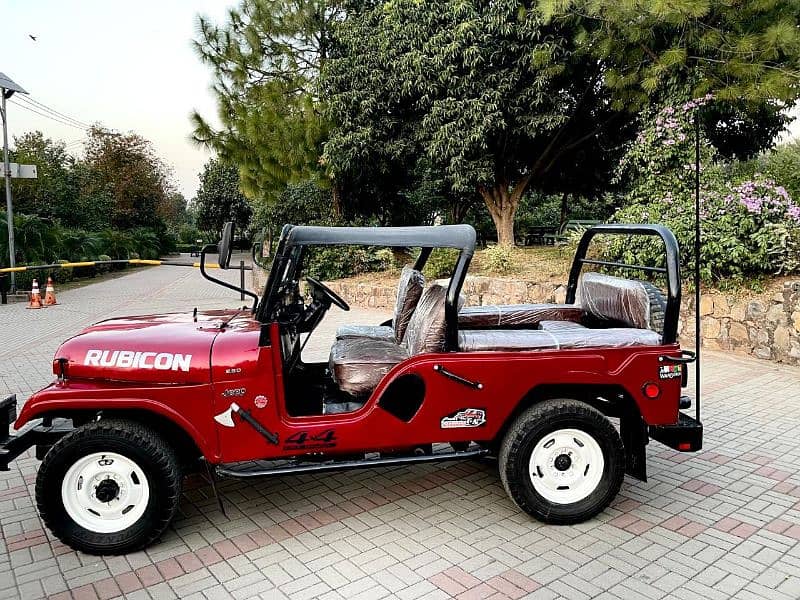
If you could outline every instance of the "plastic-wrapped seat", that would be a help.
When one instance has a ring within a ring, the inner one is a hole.
[[[517,327],[536,328],[543,320],[580,322],[585,313],[580,305],[562,304],[515,304],[513,305],[495,305],[473,306],[464,307],[459,313],[459,328]]]
[[[408,324],[416,308],[424,289],[425,279],[423,273],[407,265],[402,270],[398,286],[392,322],[392,326],[380,325],[345,325],[338,328],[336,334],[337,340],[348,338],[368,338],[399,343],[403,341]]]
[[[571,321],[555,320],[544,320],[539,322],[539,326],[538,329],[548,331],[559,331],[581,329],[586,329],[586,327],[580,323]]]
[[[464,351],[514,351],[563,349],[597,347],[653,346],[661,344],[661,335],[648,329],[624,328],[594,329],[582,328],[574,328],[553,331],[533,330],[466,330],[459,333],[459,350]]]
[[[627,325],[627,327],[589,328],[567,319],[543,319],[538,322],[539,329],[500,329],[464,330],[459,333],[459,349],[465,351],[516,351],[600,347],[650,346],[661,344],[661,335],[650,328],[651,314],[651,298],[644,283],[596,273],[587,273],[582,276],[579,287],[580,293],[580,307],[585,315],[604,325]]]
[[[646,329],[651,327],[651,300],[644,282],[626,279],[594,272],[588,272],[582,275],[578,289],[578,302],[588,314],[600,320],[614,322],[632,327]]]
[[[447,288],[438,284],[433,284],[424,290],[415,311],[411,317],[402,343],[398,344],[391,341],[366,338],[343,338],[335,342],[331,350],[329,366],[334,379],[341,390],[355,396],[369,394],[391,368],[409,357],[417,354],[443,351],[445,342],[445,307]]]

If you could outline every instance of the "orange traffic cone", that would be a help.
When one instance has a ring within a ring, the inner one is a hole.
[[[33,281],[28,308],[29,309],[38,309],[43,308],[43,306],[39,288],[38,286],[38,282],[35,278]]]
[[[45,306],[57,305],[58,303],[56,299],[52,278],[48,277],[46,288],[46,292],[44,302]]]

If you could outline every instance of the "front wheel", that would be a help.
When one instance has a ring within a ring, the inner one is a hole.
[[[37,505],[43,521],[60,540],[74,549],[93,554],[120,554],[142,549],[157,539],[167,527],[177,510],[181,489],[182,477],[174,451],[156,432],[136,422],[112,419],[92,422],[77,429],[59,440],[46,455],[38,472],[36,484]]]
[[[582,402],[564,399],[545,401],[524,412],[511,427],[503,440],[499,455],[499,466],[501,481],[512,500],[523,510],[542,521],[553,524],[575,524],[591,518],[607,507],[619,491],[625,470],[624,450],[619,434],[611,422],[597,410]]]

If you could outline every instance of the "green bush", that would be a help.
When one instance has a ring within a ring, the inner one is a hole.
[[[74,279],[73,269],[71,267],[63,268],[64,267],[54,270],[52,275],[55,283],[65,283],[70,281]],[[56,263],[62,264],[70,261],[62,260],[57,260]]]
[[[112,270],[112,265],[97,265],[96,267],[98,275],[109,272]],[[102,254],[97,257],[97,261],[109,261],[113,259],[108,255]]]
[[[392,264],[391,257],[374,248],[353,246],[322,246],[309,249],[305,259],[305,273],[318,279],[325,280],[339,279],[362,273],[381,271],[391,268]]]
[[[427,279],[435,279],[449,277],[452,275],[459,254],[458,250],[447,248],[436,248],[431,254],[423,270],[423,273]]]
[[[495,245],[487,248],[483,253],[482,257],[486,267],[490,272],[500,274],[506,274],[511,272],[514,268],[513,256],[514,254],[513,249],[508,247]]]
[[[797,250],[800,243],[800,207],[785,188],[760,175],[741,181],[730,181],[734,169],[713,162],[713,150],[705,140],[700,140],[703,166],[700,215],[702,231],[700,264],[701,278],[708,283],[728,285],[754,276],[797,271],[800,261]],[[612,219],[617,222],[662,223],[672,230],[679,242],[684,276],[688,276],[694,268],[695,191],[694,186],[694,142],[692,120],[695,109],[703,102],[690,102],[674,107],[667,107],[656,113],[623,159],[623,168],[632,182],[625,197],[625,205]],[[664,250],[660,240],[624,237],[614,237],[602,247],[605,258],[621,262],[663,266]]]

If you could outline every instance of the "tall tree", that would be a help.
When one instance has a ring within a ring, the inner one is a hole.
[[[200,175],[200,184],[193,204],[197,217],[197,227],[203,230],[218,233],[226,221],[234,221],[237,231],[244,231],[248,228],[252,214],[252,209],[248,201],[240,190],[240,181],[239,174],[236,168],[216,159],[211,159],[204,166],[203,171]]]
[[[538,189],[589,187],[597,180],[603,180],[618,156],[616,148],[632,136],[634,116],[611,108],[607,90],[600,85],[601,67],[596,61],[580,60],[573,42],[556,29],[547,27],[536,10],[527,10],[514,0],[501,0],[496,3],[400,0],[352,15],[337,30],[338,54],[330,60],[325,73],[333,122],[337,123],[325,148],[331,171],[345,173],[373,160],[400,159],[411,147],[445,176],[455,194],[478,193],[488,208],[501,244],[514,244],[513,219],[525,190],[532,184]]]
[[[323,73],[334,128],[325,149],[326,163],[334,177],[359,170],[359,165],[403,159],[409,152],[420,153],[444,173],[455,191],[478,191],[491,214],[501,244],[514,244],[513,220],[521,199],[528,187],[546,193],[598,193],[608,186],[622,149],[637,128],[636,110],[663,99],[662,92],[691,83],[698,92],[718,92],[725,98],[735,93],[758,102],[792,99],[800,90],[789,82],[799,53],[785,24],[791,0],[757,3],[761,11],[751,24],[755,9],[738,14],[734,6],[720,13],[716,3],[674,2],[694,15],[689,19],[698,32],[710,28],[743,44],[749,29],[774,39],[772,54],[733,55],[722,47],[705,49],[703,69],[671,68],[669,61],[696,56],[699,35],[686,36],[686,22],[657,2],[622,3],[557,0],[546,5],[508,0],[485,3],[472,0],[395,0],[353,12],[336,30],[334,52]],[[635,21],[640,5],[648,5],[644,26]],[[781,27],[770,26],[770,15],[780,21]]]
[[[317,77],[328,51],[328,27],[336,12],[327,8],[324,0],[242,0],[238,7],[230,9],[226,24],[217,25],[201,15],[198,20],[199,35],[194,45],[201,60],[211,68],[218,107],[219,129],[196,111],[192,116],[195,140],[212,148],[219,157],[239,167],[242,191],[251,199],[275,202],[288,183],[320,176],[319,157],[326,127],[318,106]]]
[[[12,160],[22,164],[33,164],[37,166],[37,178],[29,180],[22,179],[13,181],[14,190],[13,194],[17,212],[48,218],[56,218],[68,225],[79,223],[78,204],[78,180],[74,171],[75,161],[67,152],[64,143],[47,138],[39,131],[32,131],[15,138]]]
[[[127,229],[132,227],[162,225],[158,215],[160,209],[174,191],[168,168],[156,155],[149,141],[134,133],[125,134],[99,127],[93,127],[89,132],[86,145],[85,162],[91,172],[86,179],[86,193],[90,195],[109,194],[113,203],[111,223],[115,228]]]

